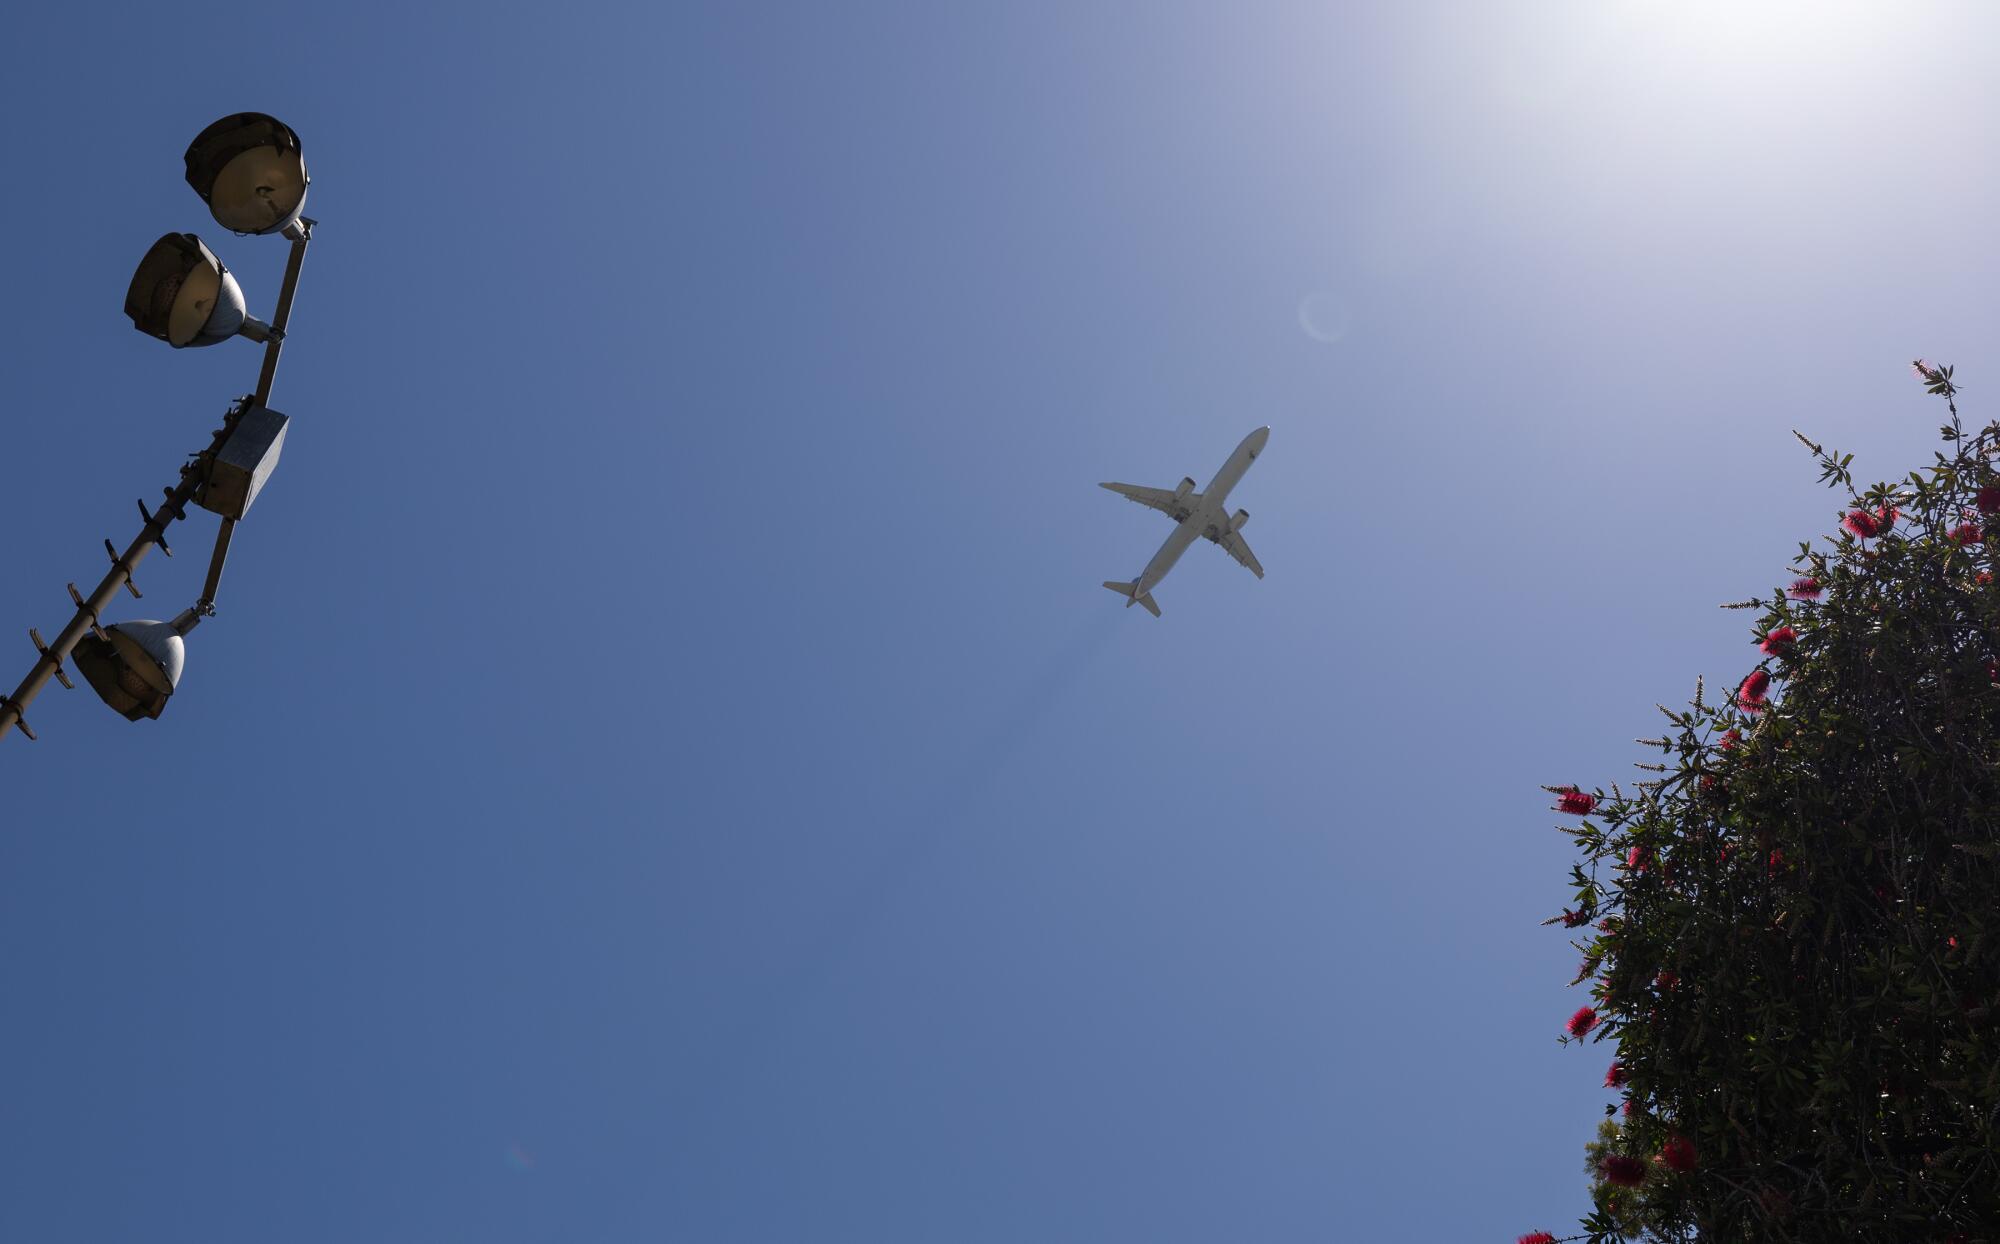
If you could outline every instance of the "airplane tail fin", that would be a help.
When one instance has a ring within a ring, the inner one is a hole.
[[[1136,602],[1157,618],[1161,616],[1161,611],[1150,592],[1142,596],[1135,594],[1136,584],[1128,582],[1104,581],[1102,586],[1127,598],[1127,608]]]

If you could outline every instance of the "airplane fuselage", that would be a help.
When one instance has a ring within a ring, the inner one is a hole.
[[[1201,499],[1177,525],[1148,564],[1136,582],[1134,597],[1145,597],[1163,580],[1194,541],[1204,536],[1219,538],[1230,530],[1230,516],[1226,503],[1230,492],[1261,453],[1269,437],[1270,429],[1263,426],[1246,436],[1231,454],[1201,494]]]

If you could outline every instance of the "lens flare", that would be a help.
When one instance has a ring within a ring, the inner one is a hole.
[[[1334,293],[1321,290],[1307,293],[1299,302],[1297,316],[1301,328],[1311,339],[1332,345],[1344,339],[1352,323],[1352,313],[1346,302]]]

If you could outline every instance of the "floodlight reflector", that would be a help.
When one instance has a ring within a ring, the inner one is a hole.
[[[170,233],[162,236],[143,257],[128,289],[125,310],[138,330],[178,348],[216,344],[240,333],[261,339],[265,326],[247,316],[244,296],[233,275],[197,236],[190,233]]]
[[[225,116],[202,131],[185,152],[186,180],[208,205],[216,222],[238,233],[265,234],[284,231],[298,220],[310,182],[298,137],[289,127],[267,114],[248,112]]]
[[[201,620],[196,610],[186,610],[170,623],[144,619],[112,625],[102,636],[84,635],[73,650],[72,661],[104,702],[129,720],[159,717],[178,684],[185,664],[184,636]]]

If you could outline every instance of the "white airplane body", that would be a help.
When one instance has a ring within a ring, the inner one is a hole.
[[[1138,603],[1156,617],[1162,612],[1150,593],[1162,581],[1198,536],[1213,541],[1261,579],[1264,570],[1240,533],[1250,517],[1245,509],[1230,515],[1226,505],[1229,493],[1263,450],[1271,429],[1262,427],[1245,436],[1202,493],[1194,493],[1194,479],[1186,476],[1176,489],[1169,490],[1106,482],[1100,486],[1173,517],[1177,526],[1134,582],[1105,581],[1103,586],[1126,597],[1127,607]]]

